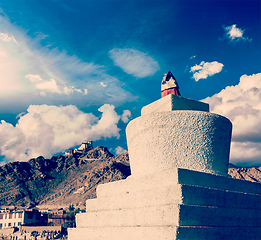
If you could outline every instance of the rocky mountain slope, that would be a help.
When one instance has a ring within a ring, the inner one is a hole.
[[[229,168],[228,170],[228,174],[233,178],[239,179],[246,180],[254,182],[258,182],[261,183],[261,167],[242,168],[237,168],[235,167],[233,168]]]
[[[96,196],[96,188],[98,184],[123,179],[130,175],[130,167],[122,159],[126,158],[127,153],[115,157],[104,147],[97,147],[80,155],[70,156],[59,156],[46,159],[41,156],[35,159],[32,159],[27,162],[12,162],[0,167],[0,206],[24,206],[28,207],[38,205],[51,205],[68,206],[72,204],[81,207],[85,204],[86,199],[92,198]]]
[[[96,197],[96,188],[99,184],[124,179],[130,175],[130,171],[128,153],[126,152],[120,155],[115,156],[109,152],[106,147],[97,147],[90,150],[74,156],[57,156],[47,159],[41,156],[35,159],[32,159],[27,162],[12,162],[0,167],[0,206],[22,206],[29,207],[37,205],[43,207],[67,207],[72,204],[76,207],[84,208],[85,200]],[[228,172],[233,178],[236,178],[261,183],[261,167],[243,168],[238,168],[231,165]]]

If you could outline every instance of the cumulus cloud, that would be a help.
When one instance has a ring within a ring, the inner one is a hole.
[[[30,105],[26,113],[21,114],[17,124],[15,126],[2,120],[0,124],[0,151],[1,155],[5,156],[5,161],[20,160],[27,160],[42,155],[46,157],[50,157],[57,152],[62,152],[69,148],[78,144],[84,140],[96,140],[110,138],[114,137],[118,138],[120,129],[116,126],[121,117],[116,112],[113,105],[105,104],[98,109],[101,113],[101,117],[97,117],[90,113],[85,113],[79,110],[76,106],[70,105],[65,106],[41,105]]]
[[[93,126],[92,125],[92,130],[97,134],[105,138],[109,138],[113,136],[118,137],[119,137],[119,133],[120,129],[117,126],[118,121],[120,120],[120,116],[116,113],[114,109],[115,107],[112,105],[108,104],[104,104],[103,106],[98,109],[98,111],[102,112],[103,114],[101,119]]]
[[[115,65],[121,68],[125,72],[139,78],[143,78],[149,76],[151,76],[157,72],[160,68],[158,62],[156,61],[151,57],[144,53],[134,49],[128,49],[130,48],[123,49],[113,48],[109,53],[112,60],[113,60]]]
[[[190,72],[193,72],[193,78],[197,81],[201,79],[206,79],[206,78],[215,74],[221,72],[222,69],[224,65],[222,63],[218,63],[217,61],[210,62],[206,62],[202,61],[199,65],[192,66]]]
[[[119,146],[115,149],[116,156],[117,155],[122,154],[123,153],[127,151],[128,150],[126,150],[123,148]]]
[[[128,110],[124,110],[122,115],[121,118],[124,123],[130,122],[129,121],[131,116],[131,112]]]
[[[237,41],[241,40],[245,41],[249,41],[253,40],[246,37],[243,37],[244,32],[245,30],[241,28],[236,27],[236,24],[229,26],[225,27],[225,26],[223,27],[226,33],[225,34],[226,37],[231,41]]]
[[[231,155],[231,163],[242,163],[251,165],[256,164],[261,164],[261,73],[249,75],[242,75],[238,85],[227,87],[220,92],[203,100],[204,101],[210,104],[211,111],[227,117],[232,121],[233,125]]]

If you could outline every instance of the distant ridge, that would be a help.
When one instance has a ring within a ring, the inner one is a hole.
[[[46,205],[68,206],[72,204],[76,206],[83,207],[87,199],[96,197],[96,188],[98,184],[117,180],[124,179],[130,175],[130,168],[128,164],[124,159],[128,159],[127,153],[122,154],[115,157],[106,147],[100,146],[77,155],[65,156],[60,155],[47,159],[41,156],[35,159],[31,159],[27,162],[11,162],[0,167],[0,181],[1,185],[0,198],[0,206],[17,206],[32,207],[43,204]]]
[[[261,167],[233,167],[228,169],[228,174],[233,178],[250,181],[254,182],[258,182],[261,183]]]
[[[84,208],[86,199],[96,198],[96,189],[99,184],[124,179],[130,175],[130,170],[128,152],[123,153],[115,156],[105,147],[99,146],[80,154],[67,156],[55,156],[50,159],[46,159],[41,156],[35,159],[31,159],[27,162],[14,162],[6,164],[0,167],[0,182],[1,186],[0,195],[0,206],[32,207],[37,206],[51,206],[55,207],[68,206],[72,204],[76,207]],[[261,167],[239,168],[230,163],[228,173],[234,178],[261,183]]]

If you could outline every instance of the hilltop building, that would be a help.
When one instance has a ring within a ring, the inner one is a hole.
[[[82,154],[83,152],[88,151],[92,149],[93,149],[93,142],[91,141],[84,141],[79,148],[75,149],[69,149],[69,152],[67,152],[66,151],[65,156],[70,156],[78,153]]]
[[[79,153],[83,153],[81,152],[87,151],[93,149],[93,142],[91,141],[84,141],[84,143],[83,141],[81,145],[77,150],[76,148],[74,152]]]

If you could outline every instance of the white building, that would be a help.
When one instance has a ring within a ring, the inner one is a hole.
[[[19,211],[11,210],[7,210],[3,209],[1,210],[0,211],[0,229],[12,228],[13,227],[18,227],[22,225],[31,225],[36,224],[41,222],[41,214],[39,211],[33,210],[28,211],[24,210],[17,210]]]
[[[79,148],[75,149],[70,149],[69,152],[65,152],[64,156],[68,156],[73,155],[76,153],[84,153],[82,152],[87,151],[93,149],[93,142],[91,141],[84,141]]]
[[[83,142],[82,142],[81,146],[77,149],[75,149],[75,152],[82,152],[86,150],[92,149],[93,148],[92,141],[85,141]]]

